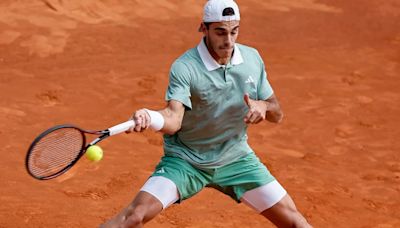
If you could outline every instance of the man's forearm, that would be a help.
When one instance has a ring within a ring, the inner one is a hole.
[[[182,119],[178,117],[176,113],[172,112],[168,107],[164,109],[159,111],[163,116],[165,120],[164,125],[164,126],[161,130],[161,132],[171,135],[175,134],[176,132],[180,130],[181,126],[181,121]]]
[[[278,103],[275,102],[263,101],[267,103],[266,119],[271,122],[276,123],[277,123],[281,122],[283,118],[283,114]]]

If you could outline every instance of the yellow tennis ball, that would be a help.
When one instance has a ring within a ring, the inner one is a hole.
[[[103,156],[103,151],[101,147],[96,145],[92,145],[94,146],[91,146],[87,149],[85,154],[87,159],[91,160],[89,161],[94,161],[96,162],[101,160]]]

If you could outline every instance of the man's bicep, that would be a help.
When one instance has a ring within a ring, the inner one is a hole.
[[[170,100],[168,103],[168,107],[171,111],[183,114],[185,110],[185,106],[181,101],[175,100]]]
[[[185,110],[185,106],[182,102],[175,100],[170,100],[168,103],[168,104],[167,108],[173,118],[179,120],[180,122],[183,118],[183,117]]]

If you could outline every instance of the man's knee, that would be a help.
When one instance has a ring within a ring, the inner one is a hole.
[[[267,210],[261,214],[266,215],[268,215],[264,217],[266,217],[276,225],[279,227],[308,227],[307,224],[308,224],[304,217],[294,208],[281,208],[281,211],[277,213],[271,213]]]
[[[139,227],[143,226],[144,222],[144,213],[139,209],[134,208],[133,210],[128,213],[127,214],[125,218],[124,217],[125,221],[124,223],[125,227]]]
[[[272,222],[278,227],[296,227],[307,228],[312,227],[298,210],[289,195],[286,195],[283,199],[270,208],[265,210],[261,214]]]
[[[298,214],[298,219],[297,217],[295,225],[294,227],[308,228],[312,228],[312,227],[308,222],[302,215],[301,213],[297,212]]]
[[[312,227],[298,210],[296,209],[291,208],[291,213],[290,220],[291,226],[289,227],[302,228],[310,228]]]

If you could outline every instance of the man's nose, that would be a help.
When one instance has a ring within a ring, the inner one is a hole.
[[[230,47],[232,47],[234,43],[233,36],[232,37],[229,33],[229,35],[225,36],[224,42],[225,46]]]

